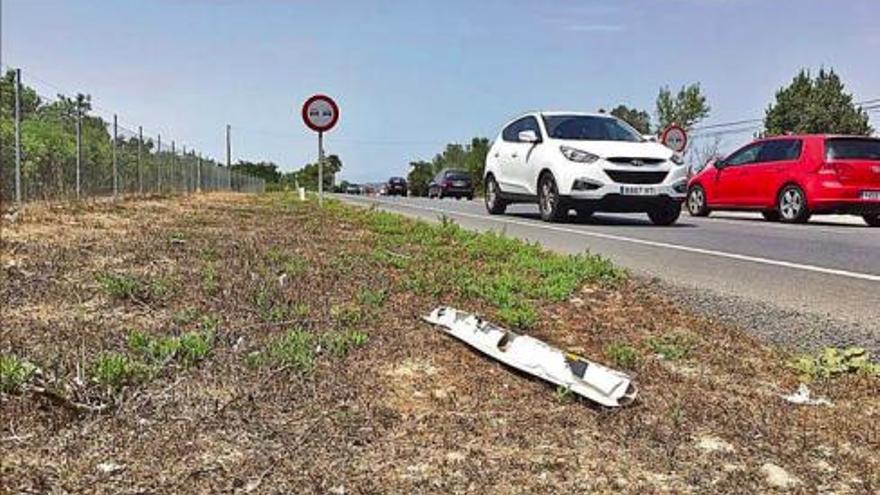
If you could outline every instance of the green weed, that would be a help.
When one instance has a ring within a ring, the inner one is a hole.
[[[388,295],[386,290],[382,289],[373,290],[364,288],[358,293],[358,299],[362,305],[373,308],[381,308],[384,304]]]
[[[136,383],[142,379],[147,375],[147,371],[142,364],[121,353],[110,352],[99,355],[93,364],[91,372],[91,376],[98,384],[105,385],[118,389],[124,386]]]
[[[635,348],[627,344],[613,343],[606,346],[604,350],[607,357],[613,362],[615,366],[626,369],[631,369],[635,367],[639,360],[639,355]]]
[[[344,357],[352,348],[364,346],[368,340],[368,335],[364,332],[356,330],[351,330],[343,332],[336,332],[323,335],[321,339],[321,343],[323,347],[327,348],[329,352],[339,357]]]
[[[14,355],[0,355],[0,392],[7,393],[14,393],[20,390],[23,385],[28,382],[37,370],[36,366],[25,359],[20,358]]]
[[[656,353],[669,360],[679,360],[688,358],[692,353],[694,349],[694,344],[691,338],[686,334],[679,332],[672,332],[664,335],[658,338],[649,338],[648,343],[649,347]]]
[[[853,347],[842,349],[827,347],[815,354],[807,354],[799,356],[789,362],[789,367],[798,372],[800,378],[805,381],[811,381],[817,379],[830,379],[844,374],[859,373],[876,376],[880,376],[880,364],[871,362],[871,354],[861,347]]]

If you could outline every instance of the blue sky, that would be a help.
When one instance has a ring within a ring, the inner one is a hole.
[[[344,159],[343,178],[356,181],[379,180],[406,173],[409,160],[429,159],[448,142],[466,142],[474,135],[494,137],[503,122],[524,111],[536,109],[592,110],[623,103],[652,111],[659,86],[700,82],[713,109],[705,124],[760,117],[776,89],[789,81],[800,68],[834,67],[858,100],[880,98],[880,3],[875,0],[830,1],[675,0],[653,1],[443,1],[125,0],[3,0],[3,64],[22,67],[25,81],[45,93],[87,91],[102,115],[118,112],[121,123],[135,130],[137,126],[222,158],[224,124],[233,125],[234,158],[274,160],[286,170],[298,168],[316,156],[316,138],[299,120],[299,105],[310,94],[322,91],[335,97],[341,106],[340,126],[326,137],[326,149]],[[749,133],[728,138],[726,148],[748,139]],[[880,114],[873,113],[873,125],[880,128]]]

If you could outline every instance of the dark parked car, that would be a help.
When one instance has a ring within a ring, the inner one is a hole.
[[[403,196],[407,196],[407,183],[405,179],[401,177],[391,177],[388,181],[385,187],[386,193],[389,196],[394,196],[398,195]]]
[[[472,178],[468,172],[460,170],[444,169],[436,175],[428,185],[428,197],[431,198],[435,197],[441,199],[445,197],[454,197],[458,199],[465,197],[472,200],[474,196],[474,187]]]

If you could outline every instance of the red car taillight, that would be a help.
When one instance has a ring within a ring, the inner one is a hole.
[[[450,184],[448,181],[444,180],[441,183],[441,187],[446,188],[447,188],[451,185]]]

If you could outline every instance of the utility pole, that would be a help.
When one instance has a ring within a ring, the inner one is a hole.
[[[138,186],[139,194],[143,195],[143,178],[142,159],[143,137],[143,131],[142,126],[139,126],[138,131],[138,153],[137,157],[138,175]]]
[[[14,107],[14,122],[15,144],[15,196],[16,202],[20,205],[22,202],[21,177],[21,85],[21,69],[15,69]]]
[[[231,125],[227,124],[226,129],[226,155],[227,177],[227,185],[229,190],[232,190],[231,158]]]
[[[82,95],[77,95],[76,118],[76,197],[79,201],[81,197],[81,177],[82,155]]]
[[[118,128],[117,115],[113,114],[113,139],[112,154],[113,176],[113,180],[114,198],[118,198],[119,187],[118,180],[118,161],[117,154]]]
[[[162,146],[161,135],[157,135],[158,140],[157,151],[158,164],[157,165],[157,195],[162,193],[162,155],[161,156]]]

